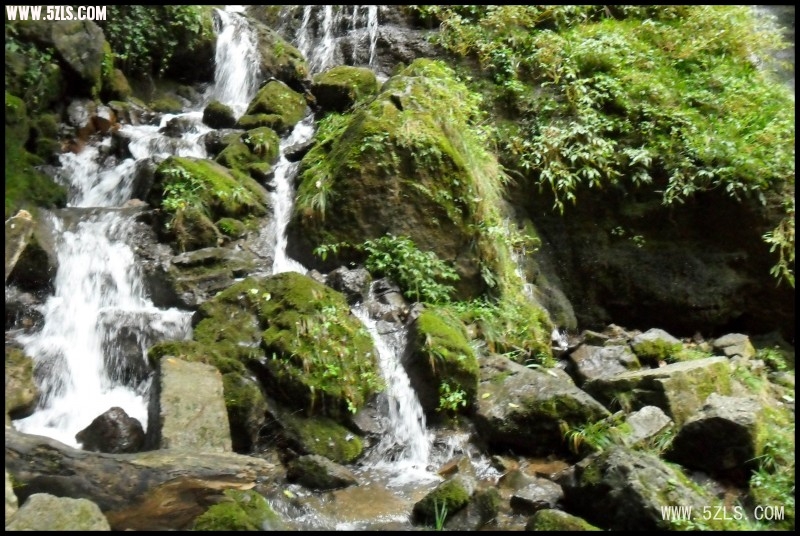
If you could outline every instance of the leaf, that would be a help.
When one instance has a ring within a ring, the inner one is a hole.
[[[487,393],[489,392],[485,393],[482,393],[484,394],[480,397],[483,399],[489,398],[491,395],[491,393]]]

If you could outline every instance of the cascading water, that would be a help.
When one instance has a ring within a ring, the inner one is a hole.
[[[321,72],[333,66],[337,60],[337,42],[344,34],[349,32],[353,41],[351,61],[354,65],[366,63],[370,67],[375,67],[377,56],[377,44],[379,32],[379,6],[372,5],[366,6],[323,6],[305,5],[303,9],[302,19],[295,42],[298,49],[306,57],[312,72]],[[363,46],[363,33],[367,36],[369,55],[365,58],[359,53]]]
[[[146,349],[158,340],[186,338],[190,333],[190,314],[176,309],[163,310],[156,308],[147,296],[133,251],[127,242],[133,217],[129,211],[117,208],[131,197],[134,159],[127,159],[110,167],[100,164],[106,140],[98,145],[88,146],[79,154],[66,153],[62,157],[62,179],[71,187],[70,207],[82,207],[87,209],[70,208],[54,211],[51,216],[54,227],[59,234],[57,246],[58,268],[54,283],[55,291],[43,306],[44,326],[40,332],[19,337],[26,351],[34,360],[42,394],[39,407],[31,416],[14,422],[22,432],[48,436],[77,447],[76,434],[91,423],[94,418],[112,407],[120,407],[147,427],[147,399],[149,382],[143,378],[136,386],[123,381],[131,374],[124,369],[146,370]],[[153,139],[152,128],[125,127],[123,135],[131,137],[133,150]],[[123,355],[126,334],[133,334],[141,353],[138,359]],[[69,226],[67,222],[77,214],[80,218],[79,223]]]
[[[240,15],[245,6],[227,6],[225,11],[217,9],[215,21],[217,36],[217,44],[215,56],[215,76],[213,85],[208,89],[207,100],[216,100],[232,108],[236,117],[240,117],[258,90],[260,65],[256,35],[246,18]]]
[[[362,322],[371,334],[379,356],[379,365],[386,384],[386,391],[383,395],[383,401],[386,405],[389,423],[386,432],[371,454],[376,466],[383,466],[390,460],[394,469],[400,468],[425,470],[430,458],[432,435],[426,429],[426,420],[422,407],[406,373],[398,358],[404,352],[406,344],[406,333],[402,326],[387,330],[380,331],[377,321],[371,318],[367,309],[362,303],[353,308],[353,312]]]

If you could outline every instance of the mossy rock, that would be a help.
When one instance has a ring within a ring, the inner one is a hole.
[[[249,453],[258,440],[259,433],[263,426],[268,409],[266,399],[259,385],[255,380],[234,372],[222,375],[225,404],[227,410],[231,433],[232,447],[235,452]]]
[[[262,334],[262,347],[267,357],[264,366],[274,385],[270,389],[292,407],[330,416],[340,419],[362,407],[368,397],[382,388],[376,353],[371,336],[361,322],[352,314],[344,296],[309,277],[291,272],[277,275],[265,280],[250,297],[257,305],[260,323],[265,328]]]
[[[530,531],[600,531],[603,530],[589,523],[583,519],[560,510],[550,509],[545,509],[537,512],[531,517],[526,525],[525,530]]]
[[[150,103],[149,108],[158,113],[179,113],[183,111],[184,104],[177,97],[171,96],[163,96],[156,99]]]
[[[195,520],[193,530],[202,531],[246,531],[279,530],[286,529],[279,516],[273,511],[265,497],[253,490],[234,490],[230,489],[223,492],[224,497],[223,501],[212,506]]]
[[[488,218],[490,200],[497,193],[500,174],[495,159],[486,152],[468,118],[462,116],[460,111],[471,94],[442,63],[419,60],[388,81],[375,99],[349,116],[328,115],[317,132],[317,143],[301,160],[297,200],[288,229],[290,255],[307,266],[327,272],[341,265],[364,262],[364,253],[350,248],[344,248],[322,260],[312,253],[319,245],[343,242],[357,244],[389,234],[409,237],[420,250],[434,252],[440,259],[454,265],[459,274],[456,298],[464,299],[481,295],[487,288],[486,272],[496,268],[495,240],[483,242],[477,223]]]
[[[224,166],[250,176],[250,167],[254,164],[272,164],[278,159],[280,139],[272,128],[266,127],[259,127],[250,130],[245,133],[237,140],[227,145],[217,157],[216,161]]]
[[[656,365],[660,362],[671,362],[679,360],[678,355],[683,348],[682,343],[670,334],[659,329],[654,328],[635,337],[631,342],[631,348],[638,358],[644,363]]]
[[[369,333],[351,312],[343,295],[306,276],[292,272],[277,275],[261,280],[250,278],[235,284],[201,305],[197,312],[194,339],[212,355],[226,356],[259,368],[264,386],[271,395],[291,408],[306,410],[314,414],[325,414],[341,420],[362,406],[368,397],[382,388],[376,353]]]
[[[420,523],[433,524],[436,520],[437,509],[445,508],[447,516],[451,515],[466,506],[470,499],[474,487],[468,479],[459,475],[443,482],[414,505],[412,512],[414,516],[414,521]]]
[[[232,238],[241,238],[247,233],[247,226],[239,220],[232,218],[222,218],[216,222],[216,226],[223,234]]]
[[[228,217],[240,219],[247,216],[262,216],[267,213],[268,196],[266,190],[248,176],[228,169],[215,162],[203,159],[173,156],[161,163],[156,170],[154,185],[148,200],[154,206],[162,206],[166,211],[189,207],[197,209],[205,214],[212,220]]]
[[[214,129],[231,128],[235,126],[236,122],[235,114],[232,108],[218,101],[214,100],[207,105],[203,112],[203,123]]]
[[[339,464],[349,464],[355,462],[363,453],[363,445],[362,438],[335,421],[326,417],[304,417],[288,413],[279,418],[284,427],[285,439],[302,452],[319,455]]]
[[[325,112],[333,111],[338,112],[343,112],[352,107],[358,100],[373,96],[379,91],[379,84],[373,71],[367,68],[342,65],[334,67],[324,72],[314,76],[311,92],[314,96],[319,107]]]
[[[182,252],[191,251],[203,248],[216,246],[220,244],[222,240],[221,234],[209,217],[203,211],[193,207],[178,210],[169,222],[167,236],[172,238],[178,250]]]
[[[479,378],[479,365],[473,349],[469,343],[464,325],[447,311],[441,308],[426,308],[415,321],[409,332],[409,355],[405,365],[423,407],[428,414],[432,415],[441,409],[442,385],[447,384],[450,392],[459,391],[463,393],[463,404],[459,403],[456,408],[446,408],[458,412],[470,412],[477,393]]]
[[[32,210],[36,207],[56,208],[66,206],[67,190],[35,168],[44,163],[39,157],[29,152],[24,148],[30,137],[30,124],[27,114],[27,107],[21,98],[5,92],[5,216],[7,220],[22,208]]]
[[[279,114],[251,114],[249,115],[243,115],[237,120],[236,128],[248,130],[259,128],[269,128],[274,130],[277,132],[284,132],[286,129],[284,119]]]
[[[306,60],[301,52],[272,29],[270,24],[257,25],[259,54],[261,59],[260,70],[265,78],[273,77],[284,82],[295,91],[302,92],[304,87],[308,84],[309,69]],[[252,6],[256,8],[260,6]]]
[[[5,355],[5,403],[6,413],[14,418],[20,418],[30,415],[34,409],[39,396],[39,390],[33,377],[33,360],[20,349],[6,346]]]
[[[247,108],[245,115],[264,114],[274,114],[280,116],[282,125],[278,130],[282,134],[288,131],[305,116],[307,104],[304,96],[278,80],[273,80],[264,85],[258,92]]]

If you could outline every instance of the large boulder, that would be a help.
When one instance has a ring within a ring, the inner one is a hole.
[[[595,422],[609,415],[608,411],[597,401],[576,386],[565,372],[556,369],[538,370],[525,367],[501,356],[492,356],[481,361],[481,381],[478,389],[477,406],[475,421],[478,431],[491,448],[498,450],[511,450],[518,454],[547,455],[557,452],[568,453],[562,426],[573,427]]]
[[[649,405],[657,406],[680,426],[703,405],[707,397],[713,393],[724,395],[731,395],[731,369],[727,357],[711,357],[703,359],[670,364],[659,368],[625,372],[611,377],[597,377],[585,383],[583,389],[608,407],[615,405],[620,406],[627,411],[639,409]]]
[[[343,112],[349,109],[360,99],[369,97],[377,94],[379,87],[375,74],[370,68],[356,67],[341,65],[314,76],[311,91],[316,100],[317,104],[323,112]]]
[[[290,255],[307,266],[324,271],[363,260],[364,254],[356,249],[342,248],[322,260],[313,253],[319,245],[343,242],[354,245],[388,235],[408,237],[422,251],[431,251],[444,261],[453,264],[461,279],[455,284],[459,298],[477,297],[487,288],[486,273],[496,271],[497,241],[482,242],[479,227],[485,225],[501,178],[496,162],[484,149],[464,105],[476,99],[444,64],[429,60],[418,60],[388,81],[374,100],[350,116],[331,118],[317,132],[317,143],[301,161],[297,199],[287,231]]]
[[[100,452],[116,453],[137,452],[144,446],[145,434],[141,422],[131,417],[121,407],[113,407],[96,418],[95,418],[90,425],[76,434],[76,440],[80,442],[85,450]]]

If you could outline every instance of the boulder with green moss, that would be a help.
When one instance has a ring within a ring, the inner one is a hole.
[[[636,410],[650,405],[659,407],[680,426],[701,407],[708,396],[714,393],[721,395],[731,395],[731,368],[727,358],[719,356],[670,364],[659,368],[625,372],[609,377],[600,377],[589,380],[582,386],[585,390],[608,407],[620,406],[629,410]]]
[[[638,335],[633,338],[630,344],[633,351],[641,362],[656,365],[660,363],[677,361],[675,357],[682,349],[682,345],[681,341],[663,330],[656,328],[652,328],[643,333]]]
[[[423,408],[428,415],[433,416],[439,411],[470,412],[473,408],[478,389],[479,369],[477,357],[469,342],[464,325],[456,318],[442,308],[426,308],[410,326],[406,353],[403,358],[403,364],[416,391]]]
[[[482,293],[488,284],[486,275],[496,270],[496,240],[486,241],[478,228],[491,224],[503,177],[493,157],[487,153],[471,114],[477,113],[477,96],[456,80],[454,73],[442,63],[430,60],[418,60],[388,81],[375,99],[348,117],[330,113],[320,125],[316,144],[301,161],[297,199],[288,229],[289,254],[304,264],[325,271],[363,260],[363,252],[343,248],[323,261],[312,253],[319,245],[343,242],[357,244],[389,234],[409,237],[421,251],[432,251],[441,259],[454,265],[459,273],[458,297],[473,297]]]
[[[311,91],[316,100],[317,104],[323,112],[343,112],[350,108],[360,99],[370,97],[377,94],[379,87],[377,79],[373,71],[369,68],[340,65],[314,76]]]
[[[229,489],[224,492],[222,500],[212,506],[195,520],[192,530],[203,531],[246,531],[285,530],[285,526],[280,517],[272,509],[265,497],[253,490],[239,490]]]
[[[292,272],[279,274],[262,280],[250,278],[233,285],[199,307],[195,321],[194,340],[199,344],[188,349],[190,353],[213,356],[214,360],[234,371],[236,362],[245,363],[259,371],[259,378],[271,396],[292,408],[342,418],[362,407],[368,397],[382,388],[376,353],[369,333],[351,312],[343,295],[306,276]]]
[[[5,219],[9,218],[21,208],[46,207],[63,207],[67,198],[66,189],[35,168],[44,163],[42,159],[25,149],[31,134],[31,125],[27,115],[27,108],[22,99],[6,91],[5,101]]]
[[[6,345],[5,356],[5,401],[6,415],[15,418],[22,418],[31,414],[35,408],[39,395],[39,390],[33,375],[33,360],[20,349]]]
[[[250,103],[244,116],[265,115],[277,115],[280,119],[273,128],[280,134],[288,132],[305,116],[307,105],[304,95],[295,91],[284,83],[277,80],[272,80],[263,86],[258,92]]]
[[[323,456],[315,455],[303,455],[289,462],[287,466],[287,479],[291,482],[297,482],[307,488],[315,490],[328,490],[342,488],[358,484],[358,480],[352,472],[346,468],[335,463]]]
[[[272,164],[278,159],[280,140],[273,129],[265,126],[261,126],[252,129],[241,135],[240,138],[227,145],[216,158],[216,161],[224,166],[250,176],[254,176],[252,166],[259,164]]]
[[[341,464],[353,463],[362,455],[364,446],[361,437],[330,418],[319,416],[306,417],[290,412],[282,412],[276,417],[283,428],[278,432],[283,443],[298,452],[323,456],[331,461]]]
[[[544,509],[538,511],[531,517],[526,525],[525,530],[530,531],[598,531],[602,530],[581,518],[556,509]]]
[[[231,128],[236,124],[236,118],[233,110],[228,106],[216,100],[214,100],[207,105],[203,112],[203,123],[214,129]]]
[[[457,475],[441,483],[423,498],[414,504],[412,511],[413,519],[416,523],[422,523],[432,525],[440,518],[441,512],[445,512],[443,519],[457,512],[467,505],[475,490],[475,483],[472,478],[461,475]]]
[[[306,60],[303,55],[297,48],[281,37],[279,33],[264,24],[255,25],[260,61],[260,71],[265,80],[272,77],[285,83],[295,91],[302,92],[309,82],[309,70]]]
[[[218,245],[222,236],[213,222],[225,217],[240,218],[267,214],[268,195],[265,189],[250,177],[235,170],[230,170],[215,162],[203,159],[173,156],[162,162],[155,171],[154,182],[148,200],[153,206],[162,206],[167,216],[164,226],[165,233],[176,242],[182,251]]]
[[[595,422],[608,416],[609,412],[599,402],[577,387],[566,373],[557,368],[545,369],[533,369],[518,364],[502,356],[491,356],[481,360],[481,380],[478,391],[475,422],[478,432],[494,451],[512,451],[518,454],[547,455],[557,452],[568,454],[567,445],[564,439],[564,426],[571,428]]]

